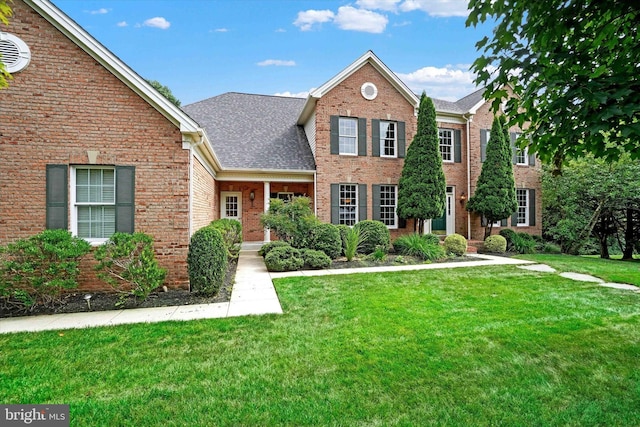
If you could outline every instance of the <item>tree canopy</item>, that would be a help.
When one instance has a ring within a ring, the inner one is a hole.
[[[12,11],[8,4],[6,0],[0,0],[0,23],[5,25],[9,25],[9,19],[12,15]],[[1,59],[1,54],[0,56],[0,89],[8,86],[7,79],[11,79],[11,75],[7,72],[4,64]]]
[[[466,206],[466,210],[478,213],[486,219],[485,238],[490,235],[494,222],[510,217],[516,210],[518,206],[516,197],[515,182],[512,163],[512,154],[507,128],[503,127],[505,120],[503,115],[494,119],[486,148],[486,158],[483,164],[474,194],[469,199]]]
[[[509,115],[509,126],[516,125],[527,132],[531,138],[530,150],[536,151],[543,161],[554,161],[558,166],[566,158],[577,158],[589,154],[612,161],[625,152],[640,159],[640,37],[638,27],[640,20],[640,2],[605,0],[470,0],[467,26],[473,26],[486,21],[496,21],[493,35],[480,40],[476,45],[481,53],[471,67],[477,74],[476,83],[486,86],[485,98],[493,101],[492,106],[496,111],[511,87],[515,96],[508,99],[506,111]]]
[[[399,184],[397,213],[400,218],[415,218],[422,232],[423,220],[440,217],[444,211],[446,200],[446,183],[442,163],[442,158],[439,148],[439,139],[435,108],[432,100],[423,92],[421,97],[417,122],[417,132],[408,148]]]
[[[166,86],[155,80],[151,80],[147,79],[146,81],[155,89],[159,92],[172,103],[178,107],[180,107],[181,103],[172,93],[169,87]]]

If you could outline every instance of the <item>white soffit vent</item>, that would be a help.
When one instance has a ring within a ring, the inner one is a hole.
[[[361,93],[364,98],[368,100],[372,100],[376,98],[378,93],[377,87],[373,83],[369,82],[365,82],[361,87]]]
[[[5,64],[6,70],[10,73],[16,73],[26,68],[30,62],[31,56],[30,50],[24,41],[12,34],[0,32],[0,61]]]

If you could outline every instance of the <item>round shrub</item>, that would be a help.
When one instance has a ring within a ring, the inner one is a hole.
[[[228,265],[227,251],[222,235],[219,230],[210,226],[206,226],[195,232],[191,238],[187,259],[188,271],[190,283],[191,291],[197,293],[209,296],[215,295],[223,284]]]
[[[312,227],[310,231],[309,244],[309,248],[317,251],[321,251],[331,259],[335,259],[341,255],[342,251],[342,241],[339,229],[335,225],[327,223],[321,223]]]
[[[484,244],[484,249],[489,252],[500,253],[505,253],[507,244],[506,240],[503,236],[499,235],[491,235],[485,239]]]
[[[467,250],[467,240],[462,236],[458,234],[451,234],[445,238],[444,243],[445,250],[447,253],[451,253],[458,256],[461,256],[465,254]]]
[[[278,272],[299,270],[304,264],[300,250],[293,248],[290,246],[280,246],[269,251],[264,260],[268,271]]]
[[[304,267],[310,269],[321,269],[328,268],[331,264],[331,258],[323,252],[318,250],[308,249],[302,249],[300,251],[302,258],[304,262]]]
[[[388,228],[382,222],[373,220],[363,220],[356,224],[356,225],[360,230],[362,237],[362,242],[359,247],[359,252],[366,254],[369,254],[373,252],[380,246],[385,252],[389,250],[390,244],[390,233]]]
[[[281,247],[291,247],[288,243],[284,241],[279,240],[277,241],[269,242],[265,244],[259,249],[258,254],[264,258],[270,251],[276,248]]]

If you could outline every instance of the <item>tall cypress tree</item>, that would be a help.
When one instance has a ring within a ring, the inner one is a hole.
[[[414,218],[419,228],[419,232],[422,233],[424,220],[441,216],[445,208],[446,198],[446,184],[441,157],[435,107],[431,99],[423,92],[421,96],[417,124],[417,131],[407,151],[399,184],[397,213],[400,218]]]
[[[518,206],[516,196],[515,182],[512,163],[512,152],[507,130],[502,126],[505,122],[504,116],[494,119],[486,149],[486,159],[482,166],[481,173],[473,196],[468,199],[466,210],[482,215],[486,219],[485,239],[491,234],[493,223],[509,217],[516,211]]]

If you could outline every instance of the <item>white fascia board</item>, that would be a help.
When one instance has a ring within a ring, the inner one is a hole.
[[[466,122],[465,118],[461,115],[455,114],[437,113],[436,116],[436,121],[438,122],[456,124],[465,124]]]
[[[217,181],[239,181],[250,182],[257,181],[280,182],[314,182],[315,170],[287,170],[265,169],[257,169],[253,170],[247,169],[225,169],[218,173],[216,177]]]
[[[152,87],[140,76],[63,12],[47,0],[23,0],[31,7],[77,45],[97,61],[162,114],[175,125],[180,127],[182,133],[197,133],[200,129],[198,124],[179,108],[174,105]]]
[[[486,101],[484,98],[476,104],[470,109],[468,113],[475,115],[476,114],[478,109],[483,106],[486,102]]]
[[[302,110],[298,118],[297,123],[299,125],[304,126],[309,119],[313,114],[317,101],[320,97],[315,97],[311,94],[309,94]]]
[[[310,93],[302,112],[299,117],[298,124],[303,124],[310,115],[318,99],[319,99],[367,63],[369,63],[389,81],[405,98],[410,104],[417,108],[419,104],[419,98],[409,88],[405,83],[401,80],[370,50],[363,55],[321,86]]]

